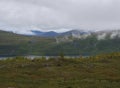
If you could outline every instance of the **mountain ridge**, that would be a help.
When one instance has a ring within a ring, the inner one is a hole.
[[[64,53],[66,55],[85,55],[86,56],[90,55],[94,55],[103,53],[118,52],[120,51],[120,38],[119,33],[120,35],[120,29],[119,31],[115,31],[107,32],[107,35],[105,34],[106,32],[92,32],[89,36],[89,33],[85,33],[80,35],[82,37],[76,36],[72,36],[72,34],[68,35],[64,35],[56,37],[49,37],[33,36],[14,34],[16,33],[10,32],[0,31],[0,55],[19,55],[17,56],[26,55],[30,55],[51,56],[49,55],[58,56],[61,52]]]

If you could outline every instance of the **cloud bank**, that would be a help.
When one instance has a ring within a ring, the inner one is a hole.
[[[0,0],[0,23],[4,23],[9,25],[13,27],[21,27],[37,27],[37,29],[41,28],[43,30],[48,30],[52,29],[57,31],[57,28],[63,30],[62,28],[67,27],[73,27],[87,29],[99,29],[120,28],[120,0]]]

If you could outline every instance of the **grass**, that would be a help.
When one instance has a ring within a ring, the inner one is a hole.
[[[0,60],[0,88],[120,88],[120,53],[114,53],[110,54],[107,54],[99,55],[92,57],[80,58],[72,59],[58,58],[46,60],[45,58],[37,58],[33,60],[21,57],[17,57],[12,59]]]

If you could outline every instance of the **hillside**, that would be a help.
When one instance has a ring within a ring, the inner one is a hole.
[[[0,56],[7,55],[18,55],[22,56],[25,55],[39,55],[43,56],[45,55],[47,56],[51,55],[56,56],[60,54],[60,53],[64,53],[64,55],[74,55],[72,56],[79,55],[83,55],[87,56],[90,55],[94,55],[102,53],[107,53],[120,51],[120,31],[110,31],[92,32],[87,32],[79,31],[73,30],[75,31],[71,31],[64,33],[62,33],[62,35],[55,37],[49,37],[31,36],[21,35],[15,34],[11,32],[8,32],[0,31]]]
[[[21,57],[17,57],[12,59],[0,60],[0,88],[120,88],[120,53],[113,53],[109,54],[105,54],[99,55],[92,57],[85,57],[70,59],[66,59],[62,57],[58,58],[52,58],[48,60],[47,61],[44,57],[42,58],[37,58],[33,60],[28,59]]]
[[[98,40],[96,37],[92,36],[91,37],[84,39],[75,39],[71,41],[65,42],[61,42],[57,44],[54,48],[55,49],[62,51],[66,54],[77,55],[93,55],[101,53],[107,53],[111,52],[120,51],[120,38],[110,39]]]
[[[44,52],[47,48],[51,47],[51,44],[54,45],[54,42],[55,40],[51,38],[46,38],[34,36],[28,36],[15,34],[11,32],[0,31],[0,55],[26,55],[37,54],[41,54],[41,52]]]

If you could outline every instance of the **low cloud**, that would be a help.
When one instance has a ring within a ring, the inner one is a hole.
[[[59,30],[65,27],[72,27],[88,29],[99,29],[120,28],[120,24],[119,26],[120,20],[120,1],[118,0],[0,0],[0,23],[4,23],[14,27],[23,27],[30,26],[28,27],[34,26],[38,28],[42,28],[47,30],[53,28],[58,28]],[[44,27],[46,28],[43,28]]]

